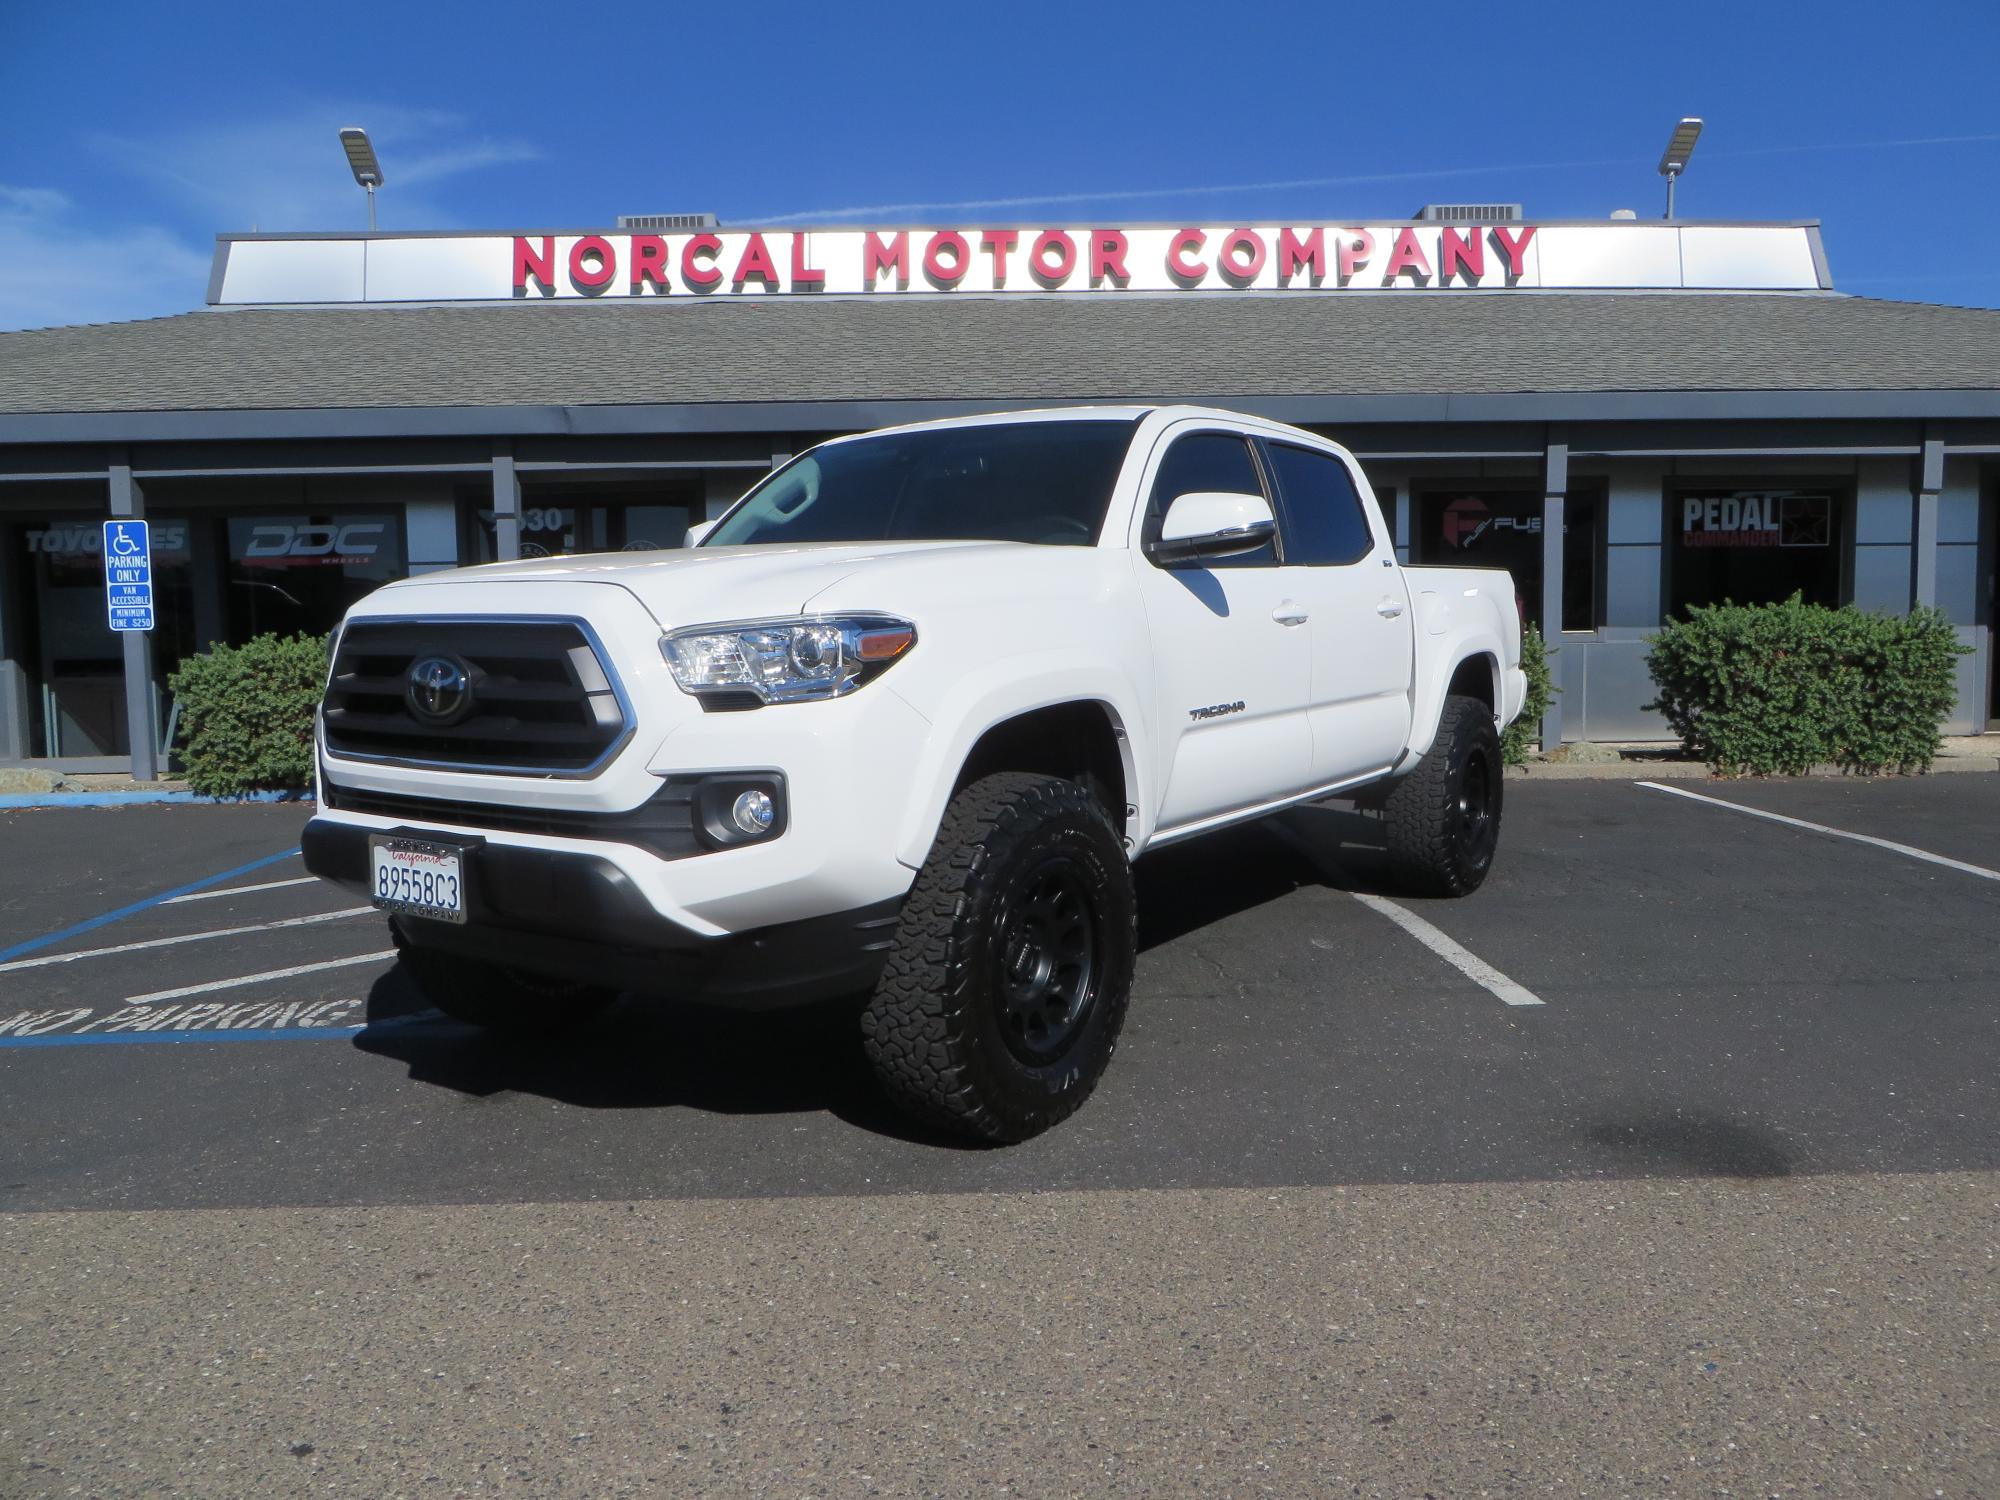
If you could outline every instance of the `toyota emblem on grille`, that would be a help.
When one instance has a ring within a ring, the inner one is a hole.
[[[430,656],[418,659],[408,670],[406,698],[412,714],[421,722],[442,726],[456,722],[471,708],[471,674],[464,663],[452,657]]]

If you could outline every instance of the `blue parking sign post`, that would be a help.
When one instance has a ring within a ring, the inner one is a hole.
[[[103,522],[103,555],[109,627],[115,632],[154,630],[155,616],[148,522],[136,519],[122,519]]]
[[[156,778],[161,768],[157,736],[157,708],[152,673],[151,633],[156,623],[148,522],[131,514],[137,508],[136,493],[127,473],[122,505],[115,471],[113,487],[113,519],[103,522],[103,551],[108,625],[122,641],[129,745],[133,778],[143,782]]]

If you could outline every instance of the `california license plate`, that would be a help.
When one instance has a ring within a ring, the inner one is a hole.
[[[415,840],[376,837],[370,840],[371,867],[370,886],[373,905],[388,912],[462,924],[467,921],[462,848],[454,845]]]

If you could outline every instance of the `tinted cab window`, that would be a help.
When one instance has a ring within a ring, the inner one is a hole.
[[[1371,554],[1376,543],[1350,470],[1334,455],[1281,443],[1266,444],[1285,513],[1288,565],[1349,565]]]
[[[1217,432],[1196,432],[1174,440],[1157,472],[1151,492],[1143,535],[1148,542],[1157,539],[1165,514],[1175,499],[1186,493],[1219,492],[1262,495],[1266,493],[1247,440],[1239,435]],[[1204,568],[1276,566],[1275,547],[1267,545],[1257,551],[1203,562]]]

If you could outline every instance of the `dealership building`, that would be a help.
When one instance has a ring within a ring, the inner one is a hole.
[[[1274,417],[1332,436],[1358,454],[1407,559],[1503,566],[1552,646],[1560,688],[1544,739],[1665,739],[1644,664],[1645,637],[1691,604],[1789,597],[1891,611],[1940,606],[1964,642],[1952,732],[1985,732],[2000,713],[1995,607],[2000,538],[2000,312],[1873,300],[1837,291],[1816,224],[1531,220],[1490,205],[1385,224],[750,230],[693,219],[623,221],[617,230],[221,237],[204,309],[158,320],[0,334],[0,760],[86,769],[146,766],[174,716],[165,676],[187,654],[269,631],[327,631],[351,602],[393,577],[527,554],[672,547],[788,455],[836,433],[964,412],[1086,403],[1201,402]],[[156,628],[125,638],[108,629],[100,526],[111,516],[150,522]]]

